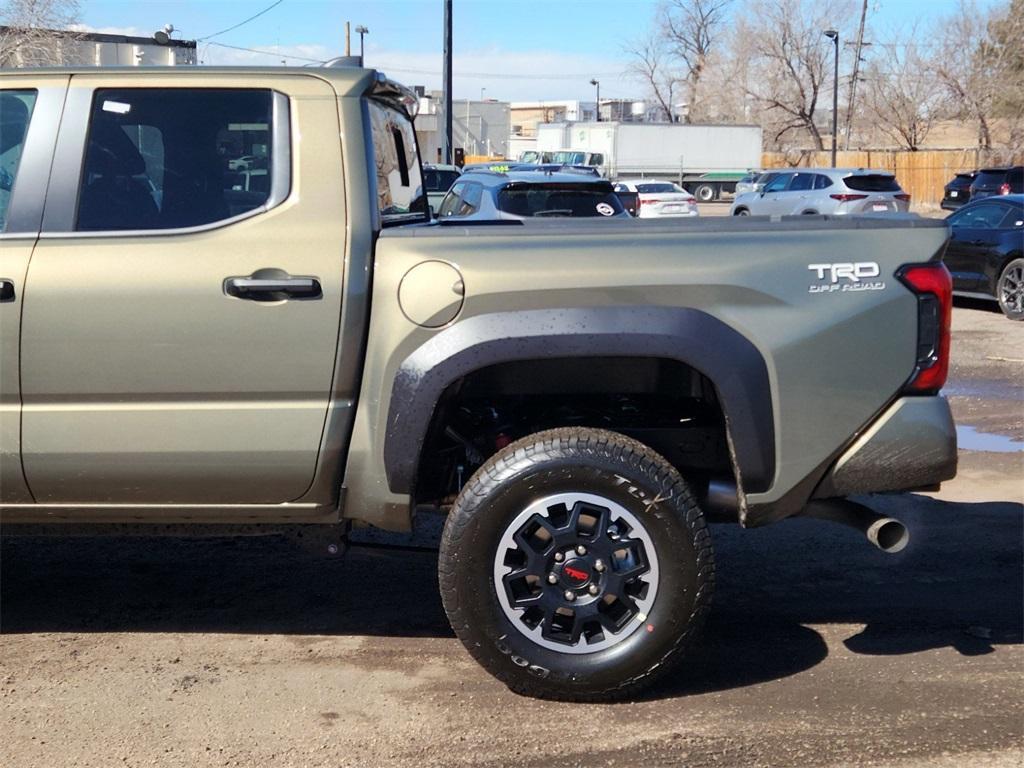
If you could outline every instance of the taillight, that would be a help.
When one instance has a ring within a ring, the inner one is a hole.
[[[945,383],[948,374],[952,301],[952,281],[950,273],[942,262],[903,267],[897,274],[900,280],[916,294],[918,303],[918,334],[915,371],[905,389],[916,393],[929,394],[937,393]]]
[[[841,202],[855,201],[858,200],[865,199],[869,196],[862,194],[858,194],[839,193],[835,194],[831,194],[830,197]]]
[[[911,194],[901,193],[903,194],[898,194],[894,195],[895,199],[910,203],[911,198]]]
[[[1011,192],[1011,187],[1009,183],[1003,183],[999,188],[999,195],[1009,195]]]

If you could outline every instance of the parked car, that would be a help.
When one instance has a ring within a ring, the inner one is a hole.
[[[897,552],[908,540],[903,525],[844,497],[933,487],[956,474],[955,426],[942,388],[949,367],[950,274],[937,258],[949,235],[946,222],[919,218],[820,221],[815,228],[768,220],[705,221],[684,227],[624,220],[610,182],[571,175],[466,173],[452,187],[453,208],[469,203],[470,184],[507,216],[580,212],[584,218],[479,227],[430,222],[413,120],[417,95],[373,70],[345,66],[317,68],[176,67],[0,70],[0,157],[14,180],[0,222],[0,518],[5,536],[36,523],[82,536],[90,524],[183,525],[189,535],[290,530],[327,553],[342,553],[353,523],[408,532],[417,510],[434,510],[446,519],[437,558],[440,601],[466,651],[514,692],[569,701],[618,700],[702,663],[691,651],[711,607],[716,557],[705,512],[751,529],[798,515],[844,521],[881,549]],[[310,577],[293,584],[327,619],[346,601],[332,589],[380,590],[374,602],[393,614],[398,590],[429,576],[394,554],[395,579]],[[270,147],[267,183],[254,193],[226,187],[217,141],[225,136]],[[631,714],[593,711],[613,728]],[[147,175],[163,196],[137,181],[154,149]],[[447,676],[454,687],[463,662],[451,658]],[[800,547],[815,547],[813,533],[800,527]]]
[[[454,165],[432,164],[423,164],[423,180],[432,213],[436,215],[440,205],[448,191],[461,174],[459,167]]]
[[[506,173],[487,171],[471,171],[462,175],[447,194],[438,211],[440,221],[488,221],[567,217],[599,218],[628,217],[610,182],[579,173],[560,172],[517,171]]]
[[[1012,194],[972,201],[948,217],[952,234],[944,256],[944,262],[952,274],[954,291],[962,295],[996,300],[1004,314],[1011,319],[1024,320],[1024,195]]]
[[[627,193],[636,193],[636,217],[641,218],[694,217],[699,215],[695,197],[675,183],[649,179],[621,179],[616,181],[614,188],[616,192]]]
[[[973,181],[970,188],[970,195],[972,200],[978,199],[995,195],[1004,195],[1024,193],[1024,166],[980,169]]]
[[[750,192],[760,192],[766,184],[779,175],[779,171],[770,171],[768,172],[754,172],[744,177],[744,179],[737,183],[735,192],[737,196],[743,194]]]
[[[781,172],[765,185],[761,192],[749,192],[737,197],[731,207],[731,214],[736,216],[818,214],[838,215],[905,212],[909,210],[910,195],[903,192],[893,174],[882,171],[859,169],[803,169]]]
[[[978,174],[977,170],[957,173],[944,188],[944,196],[941,202],[941,208],[947,210],[956,210],[971,200],[971,185]]]

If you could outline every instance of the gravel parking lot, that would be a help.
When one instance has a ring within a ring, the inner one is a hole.
[[[955,309],[953,364],[948,392],[963,434],[960,475],[936,494],[868,497],[865,503],[903,518],[913,534],[907,551],[892,557],[872,549],[850,530],[815,521],[790,521],[753,532],[715,525],[719,585],[709,627],[689,669],[638,702],[614,705],[567,705],[513,696],[471,661],[447,626],[437,593],[433,552],[354,548],[343,561],[316,556],[279,537],[190,540],[151,538],[5,538],[0,565],[0,767],[63,766],[624,766],[1020,766],[1024,760],[1024,654],[1022,632],[1024,452],[1024,327],[979,304]],[[429,546],[437,535],[430,524],[404,543]]]

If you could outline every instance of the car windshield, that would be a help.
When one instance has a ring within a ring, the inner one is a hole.
[[[497,193],[497,208],[503,212],[524,217],[608,217],[623,213],[624,208],[608,182],[592,183],[569,183],[553,182],[537,184],[531,183],[513,182]]]
[[[459,177],[460,175],[457,171],[434,169],[424,169],[424,179],[425,187],[428,192],[446,192]]]
[[[850,189],[858,191],[875,192],[898,192],[902,191],[894,176],[881,174],[863,174],[848,176],[843,180],[846,186]]]
[[[585,159],[585,153],[572,151],[561,151],[553,153],[552,162],[559,164],[570,165],[579,165],[584,163]]]
[[[685,191],[675,183],[667,182],[660,183],[651,183],[637,184],[637,191],[644,194],[655,193],[681,193]]]

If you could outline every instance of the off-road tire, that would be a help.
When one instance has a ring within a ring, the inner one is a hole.
[[[614,432],[582,428],[563,428],[537,433],[509,445],[487,461],[462,489],[446,522],[439,553],[439,585],[445,611],[459,639],[482,666],[516,693],[542,698],[572,701],[606,701],[628,698],[679,668],[710,607],[714,581],[713,550],[705,519],[684,479],[665,459],[641,443]],[[513,624],[499,600],[495,579],[495,558],[502,538],[529,505],[562,493],[593,493],[624,509],[641,524],[653,546],[658,567],[657,590],[649,610],[623,631],[625,637],[605,650],[564,652],[540,645]]]
[[[1024,258],[1015,258],[1008,262],[1000,273],[996,287],[996,298],[1002,311],[1007,318],[1019,321],[1024,321],[1024,299],[1020,298],[1024,289]]]

